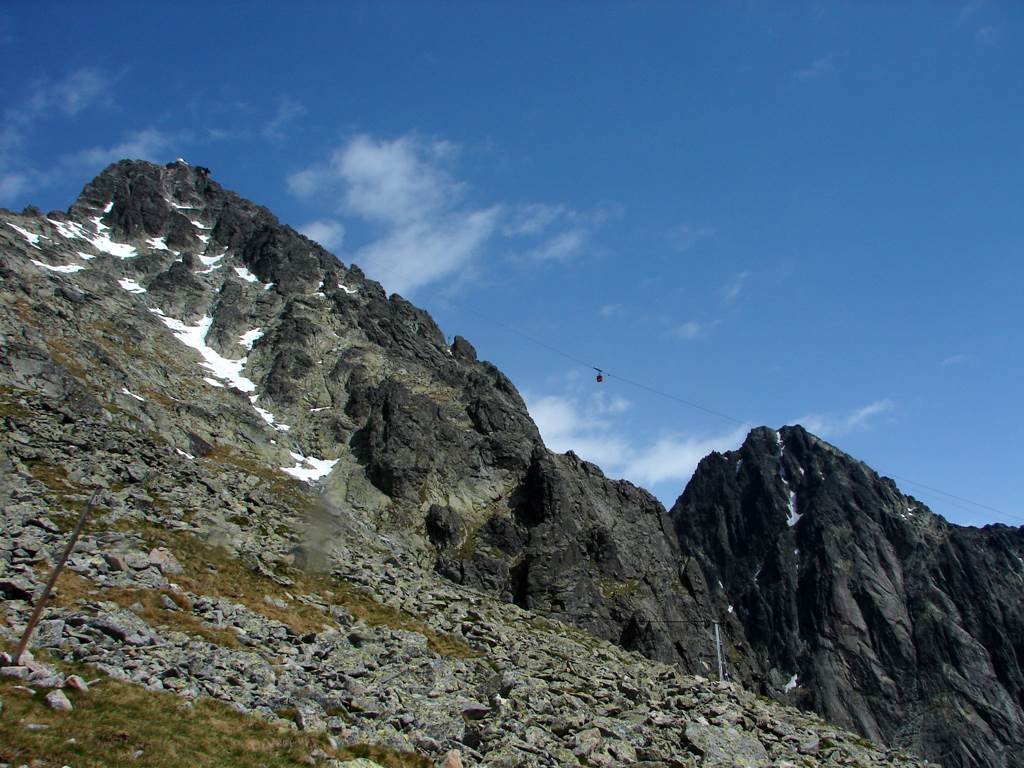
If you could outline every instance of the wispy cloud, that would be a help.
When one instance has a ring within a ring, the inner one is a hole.
[[[458,145],[442,140],[429,140],[409,135],[386,141],[361,133],[338,147],[322,162],[298,170],[287,178],[289,192],[312,203],[326,199],[335,200],[335,214],[362,220],[368,225],[369,237],[348,255],[390,291],[407,294],[444,279],[451,285],[462,285],[467,277],[475,274],[485,255],[494,252],[499,241],[516,259],[543,262],[567,261],[583,254],[593,234],[612,214],[604,209],[584,214],[560,204],[492,202],[486,205],[472,200],[472,188],[453,173],[463,152]]]
[[[894,411],[897,405],[890,399],[882,399],[870,403],[845,414],[812,414],[794,420],[795,423],[800,423],[813,433],[823,436],[839,436],[856,430],[869,428],[878,416]]]
[[[975,33],[975,39],[978,44],[985,46],[995,46],[1000,42],[1002,35],[1000,28],[993,26],[985,26],[978,29]]]
[[[287,135],[289,127],[308,113],[304,105],[286,96],[280,101],[276,112],[273,118],[263,126],[260,132],[264,138],[276,141],[283,140]]]
[[[682,252],[687,251],[700,241],[715,236],[717,231],[714,227],[700,226],[684,223],[671,228],[666,234],[666,238],[670,246],[675,250]]]
[[[954,366],[964,364],[970,360],[970,355],[962,353],[956,353],[958,354],[951,355],[943,359],[940,364],[941,366],[946,367]]]
[[[345,229],[342,223],[333,219],[317,219],[298,228],[302,234],[317,242],[326,249],[333,251],[339,249],[343,244]]]
[[[368,273],[393,292],[408,293],[468,265],[495,231],[500,206],[474,207],[463,203],[465,185],[452,177],[445,164],[458,150],[451,142],[424,140],[410,136],[384,141],[365,135],[357,135],[333,152],[327,161],[298,171],[288,178],[290,192],[306,199],[315,195],[337,195],[340,211],[363,219],[377,229],[378,236],[352,254]]]
[[[5,204],[15,199],[29,188],[31,184],[29,177],[24,173],[13,172],[9,173],[0,174],[0,204]]]
[[[793,74],[793,79],[803,82],[818,80],[830,76],[835,72],[836,64],[835,55],[830,53],[817,59],[808,66],[797,70]]]
[[[599,309],[598,312],[601,317],[608,318],[621,313],[624,305],[611,303],[602,305]]]
[[[547,447],[556,452],[572,451],[583,458],[599,465],[609,476],[622,477],[642,486],[649,486],[672,481],[680,488],[689,478],[701,459],[712,451],[733,449],[742,443],[747,427],[738,427],[719,434],[662,434],[649,445],[638,444],[627,435],[627,425],[617,417],[629,409],[630,403],[623,399],[596,394],[589,397],[550,395],[526,398],[530,413],[536,422]]]
[[[107,147],[97,146],[85,149],[66,157],[64,161],[74,165],[101,166],[123,159],[161,160],[170,147],[174,145],[176,138],[157,129],[151,127],[144,129],[130,132],[118,143]]]
[[[722,289],[722,295],[726,302],[734,302],[739,296],[750,273],[745,271],[736,274],[732,278]]]
[[[691,340],[701,337],[705,331],[706,326],[698,321],[692,320],[677,326],[670,331],[671,335],[681,339]]]
[[[0,199],[10,200],[39,183],[47,176],[32,168],[22,159],[24,155],[23,146],[35,126],[41,121],[55,117],[73,118],[92,105],[109,101],[113,80],[97,68],[86,67],[75,70],[59,81],[43,78],[30,84],[31,95],[3,110],[0,131]]]
[[[575,213],[563,205],[553,205],[536,203],[518,205],[510,209],[502,228],[503,233],[510,236],[519,235],[539,235],[559,221],[567,217],[572,218]]]
[[[589,235],[584,229],[573,229],[558,233],[542,242],[541,244],[527,252],[528,258],[539,261],[561,261],[571,259],[580,253],[586,245]]]

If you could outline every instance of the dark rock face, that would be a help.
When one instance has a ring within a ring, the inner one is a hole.
[[[1024,717],[1022,713],[1024,639],[1024,530],[992,525],[980,530],[950,525],[912,498],[901,494],[893,483],[798,427],[754,430],[739,451],[705,457],[671,514],[683,549],[697,560],[708,582],[720,581],[733,602],[736,621],[728,630],[742,634],[764,689],[790,687],[790,700],[879,741],[903,746],[947,766],[1018,766],[1024,764]]]

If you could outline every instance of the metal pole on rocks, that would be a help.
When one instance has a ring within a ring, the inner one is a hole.
[[[94,505],[98,492],[94,490],[80,515],[66,547],[54,568],[35,606],[24,631],[13,658],[13,662],[16,666],[21,663],[21,658],[27,647],[29,640],[40,617],[54,585],[75,545],[86,520]]]
[[[723,662],[721,648],[721,641],[720,637],[719,622],[714,622],[715,636],[715,642],[719,681],[724,680],[723,669]]]

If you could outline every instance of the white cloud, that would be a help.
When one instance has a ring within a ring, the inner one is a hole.
[[[528,408],[548,448],[559,453],[571,450],[582,458],[597,464],[610,476],[622,477],[646,488],[669,480],[680,486],[688,480],[699,461],[711,451],[732,449],[740,445],[747,431],[747,427],[738,427],[717,435],[695,435],[671,434],[659,436],[653,444],[638,446],[626,436],[624,426],[615,419],[631,407],[629,400],[600,393],[588,397],[549,395],[538,397],[526,396]]]
[[[678,481],[683,484],[689,479],[700,460],[713,451],[733,450],[741,444],[748,430],[743,425],[721,435],[707,436],[666,436],[659,439],[652,445],[637,452],[623,468],[623,476],[636,483],[647,486],[667,481]]]
[[[946,367],[963,364],[970,360],[970,356],[963,353],[959,353],[947,357],[940,362],[941,366]]]
[[[345,229],[341,222],[331,219],[318,219],[299,227],[299,231],[307,237],[317,242],[326,249],[331,251],[340,249],[344,239]]]
[[[264,125],[260,132],[263,137],[272,140],[279,141],[286,137],[288,127],[293,123],[307,114],[307,109],[300,103],[286,96],[280,102],[274,116],[268,123]]]
[[[147,128],[142,130],[130,132],[121,143],[108,147],[98,146],[79,151],[68,158],[69,162],[91,166],[105,165],[123,159],[139,159],[155,161],[162,158],[174,141],[172,137],[154,128]]]
[[[611,303],[603,305],[599,308],[599,315],[606,318],[621,313],[624,305]]]
[[[486,249],[499,237],[512,242],[511,254],[536,261],[566,261],[583,252],[592,234],[612,216],[611,209],[582,214],[559,204],[476,203],[468,199],[471,188],[452,173],[461,152],[460,146],[444,140],[428,141],[414,135],[385,140],[361,133],[335,149],[323,161],[293,172],[286,180],[291,193],[309,201],[329,200],[342,216],[361,219],[369,227],[348,227],[348,232],[368,232],[366,240],[347,255],[389,291],[407,294],[444,279],[448,288],[465,284],[476,272]]]
[[[671,334],[676,337],[687,340],[695,339],[701,336],[704,332],[705,326],[699,322],[691,320],[684,323],[672,329]]]
[[[460,186],[436,162],[452,151],[447,143],[426,144],[408,136],[391,141],[379,141],[361,134],[332,155],[331,165],[345,184],[345,201],[348,209],[369,219],[394,224],[422,221],[429,215],[445,209],[460,194]]]
[[[816,59],[810,66],[796,70],[793,74],[793,79],[804,82],[816,80],[824,78],[834,73],[835,69],[835,58],[834,54],[829,54]]]
[[[750,273],[745,271],[736,274],[722,290],[723,297],[728,302],[732,302],[736,300],[740,294],[744,286],[745,281],[749,277]]]
[[[498,210],[492,208],[452,215],[439,222],[411,222],[395,228],[383,237],[356,251],[353,258],[375,279],[379,280],[389,291],[406,294],[464,268],[474,257],[493,231]]]
[[[576,398],[549,395],[535,399],[527,397],[528,409],[539,429],[547,447],[554,452],[561,453],[571,450],[583,458],[607,469],[623,465],[632,451],[628,443],[624,438],[613,433],[611,424],[607,419],[607,408],[602,406],[600,399],[581,400]]]
[[[801,424],[810,431],[821,436],[839,436],[855,430],[868,428],[873,420],[882,414],[891,412],[896,408],[896,404],[890,399],[882,399],[868,404],[844,415],[826,414],[814,414],[805,416],[793,421]]]

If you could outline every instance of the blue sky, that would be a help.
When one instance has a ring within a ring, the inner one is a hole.
[[[0,206],[66,208],[91,176],[122,156],[165,162],[179,156],[210,167],[218,181],[261,204],[432,313],[446,333],[466,336],[520,387],[551,448],[575,451],[672,502],[704,452],[738,447],[747,425],[801,423],[886,474],[954,522],[1024,522],[1021,458],[1024,301],[1024,4],[975,0],[961,3],[290,3],[17,3],[0,10],[1,69]],[[600,385],[580,361],[616,374]]]

